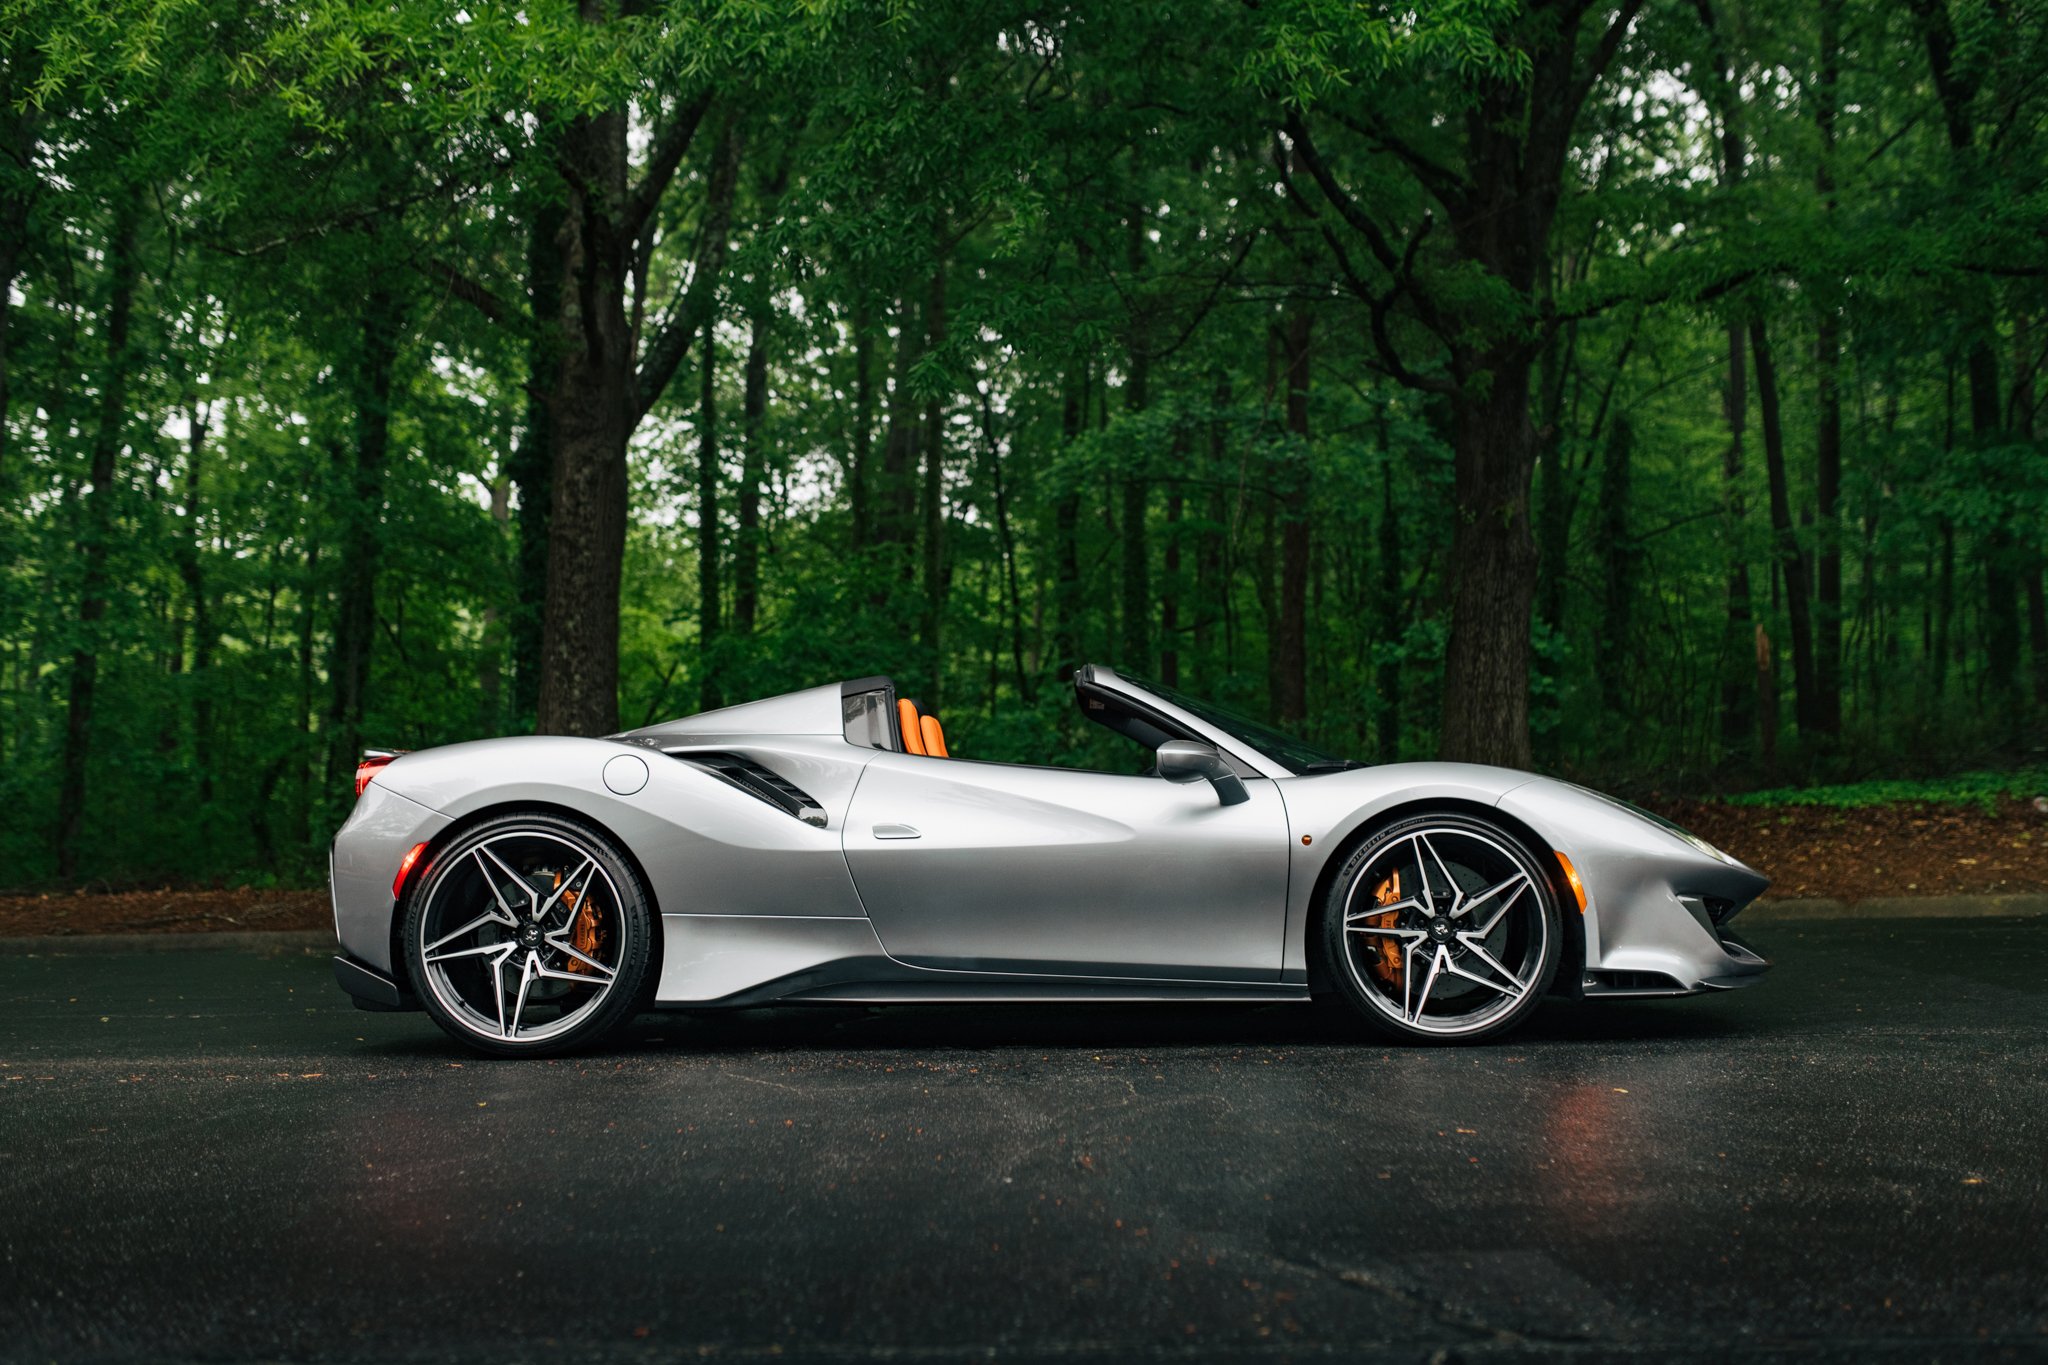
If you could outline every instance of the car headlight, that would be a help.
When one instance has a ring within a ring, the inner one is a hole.
[[[1706,840],[1692,833],[1674,825],[1669,825],[1672,831],[1701,853],[1729,865],[1738,865],[1737,860]]]
[[[1577,788],[1607,803],[1624,810],[1664,830],[1680,839],[1702,854],[1730,866],[1743,867],[1739,861],[1712,844],[1662,816],[1622,799],[1584,787]]]

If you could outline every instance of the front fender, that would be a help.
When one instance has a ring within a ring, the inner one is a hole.
[[[1308,927],[1313,921],[1315,896],[1332,859],[1348,849],[1354,836],[1406,808],[1455,805],[1494,808],[1508,792],[1537,779],[1527,772],[1472,764],[1425,762],[1396,764],[1277,780],[1288,812],[1290,861],[1282,981],[1296,983],[1307,981]]]

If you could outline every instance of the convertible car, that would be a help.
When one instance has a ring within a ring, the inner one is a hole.
[[[980,761],[949,753],[942,725],[880,676],[827,685],[602,738],[515,736],[408,753],[366,752],[356,775],[358,802],[332,845],[337,981],[365,1009],[422,1009],[455,1038],[486,1054],[543,1055],[591,1045],[645,1008],[723,1009],[781,1003],[1325,1001],[1399,1041],[1463,1042],[1500,1034],[1525,1020],[1540,999],[1678,996],[1751,985],[1769,965],[1726,927],[1768,882],[1747,866],[1659,818],[1577,786],[1513,770],[1451,763],[1356,764],[1166,687],[1091,665],[1072,679],[1081,713],[1136,745],[1127,773]]]

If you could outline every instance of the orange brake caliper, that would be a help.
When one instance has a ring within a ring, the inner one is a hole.
[[[602,940],[596,907],[591,898],[573,891],[564,893],[564,903],[575,912],[571,933],[571,942],[576,952],[596,960]],[[594,969],[588,964],[572,956],[565,965],[569,973],[588,974]],[[561,882],[558,872],[556,885]]]
[[[1390,936],[1376,936],[1376,956],[1368,965],[1375,976],[1397,988],[1402,984],[1401,942]],[[1374,903],[1381,906],[1391,905],[1401,898],[1400,873],[1397,868],[1374,892]],[[1367,916],[1363,923],[1376,928],[1393,928],[1398,920],[1398,911],[1389,911],[1383,914]]]

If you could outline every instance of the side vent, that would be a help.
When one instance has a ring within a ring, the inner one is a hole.
[[[812,797],[763,765],[738,754],[710,752],[687,752],[670,755],[713,775],[811,826],[823,829],[827,824],[826,812]]]

